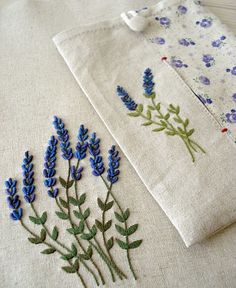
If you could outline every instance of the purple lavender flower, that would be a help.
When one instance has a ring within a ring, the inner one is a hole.
[[[109,167],[107,171],[107,180],[111,183],[113,184],[117,182],[119,178],[118,177],[118,176],[120,172],[118,169],[119,167],[119,163],[120,161],[119,152],[115,150],[117,149],[116,148],[114,144],[108,152],[109,154],[108,161],[109,159]]]
[[[62,157],[66,160],[68,160],[72,159],[73,155],[72,149],[70,146],[68,130],[66,128],[65,130],[65,125],[61,119],[55,116],[54,115],[54,119],[53,124],[56,130],[60,144],[61,149],[62,153]]]
[[[235,109],[231,109],[231,112],[227,113],[226,113],[225,117],[226,115],[226,121],[230,123],[236,123],[236,110]]]
[[[155,37],[157,38],[154,38],[151,40],[153,44],[154,43],[161,45],[164,45],[165,43],[165,39],[160,37]]]
[[[186,14],[187,12],[187,7],[183,6],[184,5],[179,5],[178,8],[178,12],[177,10],[178,15]]]
[[[6,182],[5,180],[6,194],[8,195],[7,200],[8,204],[10,209],[14,209],[13,210],[10,214],[10,218],[15,221],[20,220],[21,220],[23,214],[23,210],[20,207],[21,202],[18,195],[16,194],[17,192],[17,187],[16,189],[17,182],[15,179],[9,178]]]
[[[71,168],[71,176],[73,180],[78,181],[82,178],[82,175],[83,167],[77,168],[73,165]]]
[[[155,84],[153,81],[153,76],[152,72],[150,68],[146,68],[144,72],[143,81],[144,95],[148,98],[152,97],[153,93],[153,89]]]
[[[212,19],[210,18],[205,18],[200,21],[197,21],[196,24],[199,25],[204,28],[208,28],[212,26]]]
[[[79,160],[81,160],[85,158],[86,157],[86,153],[88,145],[88,142],[86,141],[88,138],[88,129],[83,127],[85,126],[83,125],[81,125],[79,129],[78,138],[77,136],[78,140],[76,147],[75,157]]]
[[[200,76],[199,79],[200,82],[205,85],[210,85],[210,81],[207,77],[203,76]]]
[[[45,160],[43,174],[45,178],[44,183],[45,187],[49,188],[48,192],[47,190],[48,195],[52,198],[56,198],[58,195],[59,189],[54,187],[56,184],[57,180],[55,176],[56,172],[55,168],[56,164],[56,160],[57,146],[58,140],[53,136],[52,135],[48,142],[48,146],[46,151],[45,154]]]
[[[90,162],[92,169],[92,174],[95,176],[99,176],[103,174],[105,170],[103,160],[101,155],[100,154],[100,139],[96,137],[96,133],[93,133],[89,141],[89,151],[91,156],[90,158]]]
[[[137,105],[134,101],[129,95],[126,90],[122,87],[121,86],[117,86],[117,94],[121,99],[124,104],[128,109],[128,110],[133,111],[135,111],[137,107]]]
[[[33,156],[29,154],[28,150],[26,153],[25,151],[25,158],[23,159],[23,163],[22,167],[23,171],[23,186],[22,191],[24,195],[24,198],[27,203],[33,203],[35,200],[36,196],[34,192],[35,190],[35,186],[33,185],[34,181],[34,175],[33,166],[32,159],[33,161]]]

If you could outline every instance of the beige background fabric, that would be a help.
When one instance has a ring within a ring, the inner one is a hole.
[[[43,164],[43,155],[47,140],[54,131],[51,125],[52,117],[55,113],[64,119],[73,137],[74,144],[78,126],[83,123],[102,136],[102,151],[105,153],[107,147],[111,145],[114,141],[82,92],[57,51],[51,39],[59,31],[80,25],[112,18],[122,11],[147,4],[151,4],[155,1],[119,1],[119,5],[109,1],[89,1],[19,1],[9,5],[4,5],[0,12],[0,52],[0,68],[1,94],[0,99],[1,135],[0,141],[1,155],[1,190],[0,209],[1,213],[0,222],[1,231],[0,246],[0,287],[35,287],[39,288],[64,287],[79,287],[78,281],[75,277],[62,273],[59,266],[63,264],[56,256],[44,256],[39,253],[43,249],[32,245],[27,241],[25,232],[15,223],[9,220],[9,210],[5,201],[5,193],[3,187],[4,180],[11,175],[20,178],[22,156],[25,150],[29,149],[35,156],[36,176],[38,200],[36,204],[39,209],[53,210],[54,206],[48,197],[41,183],[42,178],[40,170]],[[130,164],[123,156],[121,180],[117,186],[119,199],[130,208],[133,213],[133,222],[137,219],[140,224],[139,236],[144,239],[143,245],[133,258],[135,267],[140,277],[139,281],[117,282],[114,286],[110,283],[106,287],[166,287],[170,288],[177,287],[207,287],[227,287],[234,288],[236,281],[236,226],[234,225],[201,244],[187,249],[184,245],[179,235],[142,183]],[[88,176],[83,180],[91,192],[89,199],[93,200],[104,190],[97,180]],[[124,260],[121,254],[118,259],[119,264]],[[63,162],[59,169],[63,173]],[[95,183],[99,190],[95,190]],[[89,184],[88,179],[93,180]]]

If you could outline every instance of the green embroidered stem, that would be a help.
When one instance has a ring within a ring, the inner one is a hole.
[[[195,157],[194,153],[201,152],[206,153],[204,149],[198,144],[190,138],[194,132],[194,129],[188,130],[189,120],[187,119],[184,120],[179,116],[180,110],[179,106],[174,107],[171,103],[168,108],[168,112],[164,115],[161,111],[161,103],[155,103],[154,99],[157,95],[153,92],[151,97],[149,97],[152,105],[149,105],[146,114],[143,111],[143,105],[139,104],[134,112],[128,113],[129,116],[137,117],[140,116],[148,121],[144,123],[143,122],[143,126],[148,126],[153,124],[158,126],[158,128],[154,129],[153,132],[159,132],[163,131],[169,136],[178,136],[184,143],[190,155],[193,163],[195,161]],[[158,121],[154,121],[152,113],[154,110],[158,114],[153,116],[160,120]],[[173,118],[169,117],[173,114]],[[174,120],[174,124],[170,123]]]
[[[77,182],[76,180],[74,184],[75,190],[75,194],[78,205],[77,205],[79,209],[79,212],[83,215],[84,213],[82,209],[80,204],[79,203],[79,198],[77,186]],[[105,284],[105,281],[101,271],[98,266],[97,269],[102,282],[102,284]],[[89,232],[92,233],[90,226],[86,218],[84,221],[84,222]],[[96,241],[96,236],[93,237],[95,238],[93,238],[96,243],[97,244],[99,249],[101,250],[100,246],[97,240]],[[79,163],[79,159],[77,163],[76,169],[78,169]],[[113,275],[114,277],[114,275],[112,271],[111,276]],[[110,271],[110,266],[109,269]],[[103,252],[102,250],[101,252]]]
[[[63,257],[66,255],[57,248],[43,239],[42,240],[42,235],[40,236],[31,231],[25,224],[21,218],[20,222],[23,228],[30,234],[35,238],[29,238],[30,241],[35,244],[45,244],[45,245],[50,248],[48,250],[54,251],[49,254],[56,252],[55,251]],[[69,273],[76,273],[80,280],[84,288],[87,288],[87,286],[82,276],[79,272],[77,266],[75,269],[75,264],[74,266],[71,260],[67,260],[68,263],[71,270],[69,271],[74,271]],[[62,270],[66,271],[65,269]],[[46,238],[46,236],[43,237]],[[64,266],[63,268],[65,268]]]
[[[125,227],[125,231],[128,231],[128,225],[127,220],[129,216],[129,214],[126,215],[126,214],[123,210],[117,199],[112,191],[111,186],[110,190],[110,194],[118,208],[123,219],[121,222],[123,222]],[[130,256],[130,248],[126,249],[126,252],[128,264],[132,274],[135,280],[137,280],[137,276],[136,275],[133,267],[132,264]],[[128,248],[130,243],[128,234],[126,232],[125,238],[127,245]],[[109,187],[109,186],[103,177],[101,176],[103,181],[107,188]],[[114,215],[117,217],[117,214]],[[119,217],[119,221],[121,220]],[[127,209],[126,211],[128,211]]]
[[[111,204],[110,208],[111,208],[113,203],[111,202],[108,203],[109,198],[112,186],[112,184],[109,186],[101,174],[100,176],[102,180],[106,186],[107,190],[107,193],[105,201],[103,205],[104,207],[104,209],[102,209],[102,223],[100,224],[104,245],[111,261],[113,263],[117,270],[119,274],[119,278],[121,279],[124,277],[126,280],[127,278],[127,277],[124,273],[117,265],[114,260],[110,252],[110,250],[108,246],[108,244],[105,233],[107,229],[105,229],[106,225],[105,218],[105,214],[107,210],[106,207],[109,203]],[[102,206],[101,208],[103,208]]]
[[[72,220],[71,215],[70,207],[69,196],[69,189],[73,184],[74,180],[70,186],[70,175],[71,167],[70,160],[68,160],[68,174],[66,184],[65,183],[66,189],[66,199],[68,215],[68,219],[70,223],[71,228],[73,229],[75,225]],[[85,255],[87,251],[86,250],[83,246],[76,234],[73,234],[78,244],[84,253]],[[101,277],[101,272],[98,266],[91,256],[91,258],[89,259],[97,271],[100,277]],[[61,209],[59,203],[57,200],[57,204],[61,211],[63,211],[62,207]],[[104,281],[103,277],[101,278],[102,282]]]
[[[36,217],[41,223],[40,224],[42,225],[46,232],[49,237],[56,243],[61,247],[68,251],[67,252],[71,253],[71,249],[70,249],[65,245],[62,243],[52,235],[45,224],[46,220],[46,217],[45,219],[45,223],[44,220],[42,219],[43,221],[41,221],[41,218],[38,213],[36,209],[35,208],[33,203],[30,203],[32,209]],[[79,259],[79,257],[77,257],[81,262],[83,266],[87,269],[87,271],[91,273],[97,285],[98,287],[99,285],[99,283],[95,274],[85,262],[83,259]],[[32,217],[31,218],[32,220]]]

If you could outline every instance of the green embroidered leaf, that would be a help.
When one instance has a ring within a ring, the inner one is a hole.
[[[155,132],[159,132],[164,130],[166,128],[164,127],[159,127],[161,128],[156,128],[151,131]]]
[[[128,244],[118,239],[116,239],[116,241],[121,248],[126,250],[130,249],[129,248]]]
[[[164,118],[166,121],[170,118],[170,114],[168,112],[164,117]]]
[[[107,211],[112,208],[114,201],[112,201],[108,202],[105,206],[105,211]]]
[[[104,226],[104,231],[106,231],[110,228],[112,224],[112,220],[110,220],[106,222]]]
[[[59,232],[56,226],[54,226],[52,233],[52,238],[55,242],[57,240],[59,233]]]
[[[90,244],[87,250],[87,253],[90,257],[91,258],[93,254],[93,250],[91,245]]]
[[[61,177],[59,177],[59,181],[62,186],[62,187],[67,188],[67,182]]]
[[[123,216],[116,212],[114,212],[115,216],[118,221],[122,223],[125,222],[125,218],[124,220]]]
[[[90,233],[84,233],[81,235],[81,239],[86,240],[90,240],[96,235],[97,231],[96,227],[97,226],[93,225],[90,231]]]
[[[90,244],[86,252],[87,253],[82,254],[78,254],[80,255],[78,256],[84,260],[88,260],[91,259],[92,255],[93,255],[93,251],[91,246]]]
[[[42,224],[45,224],[47,220],[47,212],[43,212],[43,213],[40,219]]]
[[[93,225],[91,229],[91,232],[93,236],[95,236],[97,232],[97,230],[95,225]]]
[[[39,244],[43,242],[42,241],[40,237],[34,237],[36,238],[29,237],[28,239],[31,243],[35,244]]]
[[[122,227],[116,224],[115,223],[115,227],[118,232],[123,236],[126,236],[126,230]]]
[[[78,255],[77,254],[77,250],[76,246],[72,243],[71,248],[71,254],[74,256]]]
[[[124,219],[127,220],[129,218],[130,214],[129,208],[127,208],[125,212],[123,214]]]
[[[74,182],[74,180],[70,180],[68,183],[67,187],[68,189],[71,188]]]
[[[102,232],[104,231],[103,226],[103,224],[97,219],[96,218],[95,223],[98,229]]]
[[[131,112],[126,115],[128,115],[132,117],[137,117],[141,114],[138,112]]]
[[[69,203],[75,206],[79,205],[78,204],[78,201],[73,197],[69,196],[68,200],[69,198]]]
[[[57,216],[61,219],[66,220],[68,219],[68,215],[64,212],[57,211],[55,212]]]
[[[82,221],[81,220],[79,226],[76,226],[66,229],[70,234],[75,235],[83,233],[84,229],[84,222]]]
[[[69,205],[68,204],[65,200],[60,197],[59,198],[60,203],[64,208],[68,209]]]
[[[77,272],[79,269],[79,259],[76,259],[73,265],[74,268]]]
[[[131,226],[127,229],[126,233],[128,237],[130,235],[132,234],[137,230],[138,226],[138,224],[135,224]]]
[[[182,134],[185,134],[185,132],[181,127],[177,127],[178,131]]]
[[[187,127],[189,124],[189,119],[186,119],[184,122],[184,126]]]
[[[148,126],[152,124],[152,121],[150,121],[143,123],[142,126]]]
[[[193,129],[189,130],[187,133],[188,138],[189,137],[193,134],[195,130]]]
[[[156,109],[152,106],[150,105],[146,106],[148,107],[148,109],[153,111],[154,110]]]
[[[162,120],[160,122],[162,126],[166,128],[167,126],[166,122]]]
[[[83,218],[83,214],[82,213],[75,210],[73,210],[74,215],[79,219],[82,220]]]
[[[32,217],[34,216],[29,216],[30,221],[34,223],[34,224],[41,225],[41,221],[40,218]]]
[[[166,131],[165,133],[170,136],[173,136],[177,134],[173,131]]]
[[[137,108],[136,109],[137,112],[141,113],[143,110],[143,104],[138,104]]]
[[[61,268],[63,269],[61,270],[63,270],[67,273],[76,273],[77,270],[76,270],[74,266],[73,267],[69,266],[65,266]]]
[[[175,110],[176,110],[176,114],[179,114],[180,112],[180,107],[178,105]]]
[[[78,201],[79,206],[80,205],[84,204],[86,198],[86,194],[84,192],[80,197]]]
[[[146,118],[147,116],[148,120],[151,120],[152,114],[151,116],[151,112],[152,111],[148,110],[147,111]]]
[[[74,255],[70,253],[68,254],[64,254],[66,255],[61,256],[61,259],[66,260],[66,261],[71,259],[74,258]]]
[[[85,220],[89,217],[90,213],[90,209],[88,208],[87,208],[84,213],[83,216],[84,221]]]
[[[102,211],[105,209],[105,205],[100,198],[97,198],[97,202],[99,207]]]
[[[41,254],[51,254],[55,252],[57,250],[54,248],[49,248],[47,249],[46,249],[42,251],[41,250]]]
[[[46,239],[46,234],[47,236],[46,230],[42,228],[40,233],[40,237],[42,242]]]
[[[142,240],[137,240],[135,241],[130,243],[128,246],[129,249],[134,249],[140,246],[142,242]]]
[[[109,251],[113,246],[114,244],[114,239],[112,236],[107,242],[107,247]]]
[[[159,111],[161,107],[161,103],[160,102],[156,104],[156,109]]]
[[[174,117],[174,119],[173,117],[174,121],[181,124],[182,122],[182,120],[178,118]]]

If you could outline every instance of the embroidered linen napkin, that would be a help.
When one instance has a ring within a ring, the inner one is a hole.
[[[214,16],[192,1],[179,1],[173,0],[160,2],[155,6],[133,12],[148,20],[148,25],[142,33],[132,31],[121,19],[101,23],[82,28],[76,28],[61,33],[54,37],[55,44],[74,76],[111,133],[116,140],[146,186],[179,232],[187,246],[202,240],[229,225],[236,220],[236,201],[234,171],[236,158],[235,147],[235,114],[236,68],[232,65],[235,58],[233,50],[235,46],[235,38],[225,26]]]

